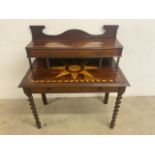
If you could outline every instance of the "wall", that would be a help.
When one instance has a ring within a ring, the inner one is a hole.
[[[148,96],[155,95],[155,68],[154,70],[155,62],[155,20],[0,20],[0,83],[0,98],[21,98],[25,97],[21,89],[17,88],[19,83],[23,77],[29,66],[28,61],[26,57],[25,47],[31,40],[31,36],[30,31],[28,27],[30,25],[47,25],[46,33],[53,34],[58,34],[68,29],[75,28],[82,29],[90,33],[94,34],[98,34],[102,31],[101,27],[105,24],[116,24],[120,25],[117,37],[124,46],[123,57],[121,58],[120,65],[128,79],[131,84],[131,87],[127,89],[125,95],[130,96],[140,96],[144,95]],[[75,94],[67,94],[64,96],[75,96]],[[88,94],[82,94],[83,96]],[[58,95],[56,94],[54,97]],[[63,94],[60,95],[63,96]]]

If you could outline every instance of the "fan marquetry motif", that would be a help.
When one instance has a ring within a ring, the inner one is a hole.
[[[55,77],[57,78],[62,77],[67,75],[71,75],[74,80],[78,78],[77,77],[81,74],[82,76],[83,74],[85,79],[94,78],[94,76],[87,70],[95,70],[99,67],[94,66],[82,65],[68,65],[70,66],[65,66],[51,67],[51,69],[58,70],[60,70],[60,73]]]

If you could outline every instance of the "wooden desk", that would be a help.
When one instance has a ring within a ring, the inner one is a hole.
[[[122,54],[123,47],[116,38],[116,34],[118,26],[112,25],[104,26],[105,33],[100,35],[91,35],[83,31],[79,30],[70,30],[63,33],[59,35],[45,35],[42,31],[45,26],[30,26],[32,34],[32,41],[26,48],[28,58],[30,64],[30,68],[21,82],[19,87],[23,88],[24,92],[27,96],[30,105],[38,128],[41,128],[41,124],[39,118],[33,98],[32,93],[39,93],[42,95],[43,103],[47,105],[46,93],[84,93],[101,92],[105,92],[104,104],[108,103],[109,92],[113,92],[118,93],[116,100],[110,127],[113,128],[115,124],[116,118],[120,105],[122,96],[126,88],[129,84],[119,67],[119,59]],[[30,61],[32,57],[36,58],[34,62]],[[114,57],[118,58],[115,62]]]

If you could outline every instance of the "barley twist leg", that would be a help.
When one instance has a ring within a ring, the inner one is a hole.
[[[116,121],[118,113],[120,106],[121,101],[123,93],[121,92],[119,92],[117,96],[114,108],[111,122],[110,127],[110,128],[114,128]]]
[[[41,126],[41,125],[37,111],[34,101],[32,94],[29,90],[30,89],[24,89],[24,92],[28,98],[29,104],[31,108],[33,116],[34,116],[36,123],[36,125],[40,130]]]

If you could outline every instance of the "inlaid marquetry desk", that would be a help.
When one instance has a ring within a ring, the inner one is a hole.
[[[116,121],[116,117],[120,106],[122,96],[129,84],[127,80],[119,67],[119,61],[122,54],[123,47],[116,38],[117,31],[118,27],[117,25],[106,25],[102,28],[104,28],[105,32],[99,35],[92,35],[80,30],[69,30],[59,35],[48,35],[43,33],[44,26],[30,26],[31,31],[32,35],[32,40],[26,48],[27,56],[29,61],[30,67],[28,71],[19,86],[19,87],[23,88],[25,94],[27,95],[30,106],[38,128],[41,128],[41,124],[34,101],[32,94],[35,93],[39,93],[42,95],[43,103],[47,105],[46,93],[86,93],[101,92],[105,93],[105,97],[103,103],[106,104],[108,103],[109,93],[117,93],[117,95],[113,113],[112,118],[110,125],[110,129],[114,127]],[[33,57],[34,61],[31,61]]]

